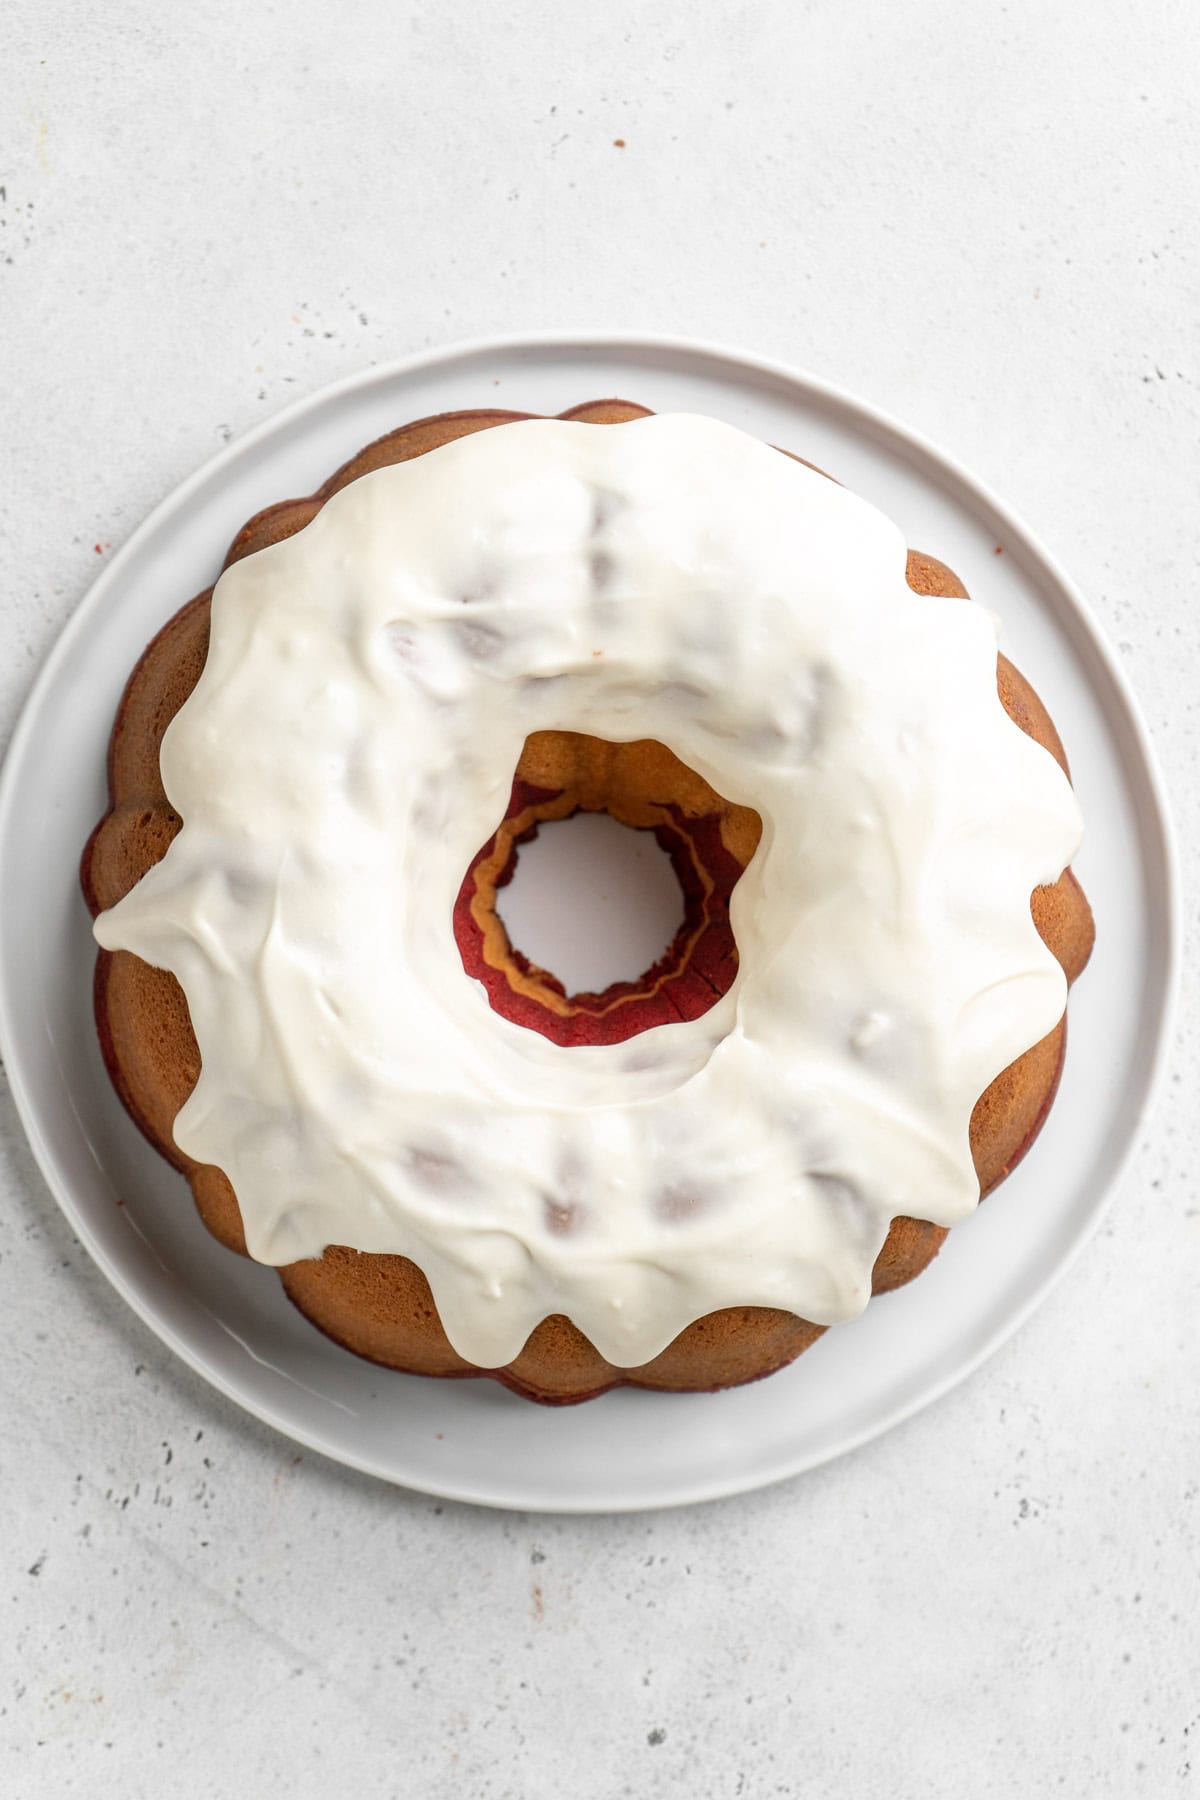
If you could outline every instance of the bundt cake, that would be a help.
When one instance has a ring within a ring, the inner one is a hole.
[[[295,1305],[341,1346],[393,1369],[436,1376],[489,1375],[538,1402],[578,1402],[618,1385],[711,1391],[785,1366],[834,1322],[925,1269],[954,1221],[1005,1178],[1033,1142],[1055,1097],[1065,1046],[1064,996],[1092,949],[1092,913],[1069,867],[1079,829],[1055,725],[955,575],[827,476],[712,421],[676,419],[612,399],[544,420],[493,410],[446,414],[404,426],[365,448],[311,497],[267,507],[235,536],[221,582],[171,617],[134,669],[115,719],[109,758],[110,807],[83,852],[82,883],[99,941],[94,1002],[104,1062],[130,1117],[188,1181],[204,1224],[229,1249],[272,1262]],[[538,826],[584,810],[654,833],[680,878],[685,918],[667,954],[642,979],[576,995],[510,945],[495,900]],[[919,693],[894,701],[920,648]],[[473,818],[489,820],[452,868]]]

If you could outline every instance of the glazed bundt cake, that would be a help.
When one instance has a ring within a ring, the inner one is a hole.
[[[378,1364],[429,1376],[487,1375],[539,1402],[578,1402],[618,1385],[704,1391],[751,1380],[791,1362],[832,1322],[923,1271],[957,1218],[1012,1171],[1038,1134],[1058,1085],[1067,1031],[1062,1001],[1092,949],[1092,913],[1069,867],[1079,828],[1055,725],[955,575],[821,473],[711,421],[673,419],[605,400],[544,421],[492,409],[421,419],[369,445],[311,497],[268,507],[237,533],[217,588],[183,606],[146,649],[119,705],[109,755],[110,807],[83,853],[82,888],[97,923],[96,1014],[104,1061],[130,1117],[188,1181],[205,1226],[230,1249],[273,1263],[291,1300],[331,1339]],[[537,828],[582,810],[655,834],[679,877],[685,915],[672,947],[642,979],[576,995],[510,945],[495,900]],[[923,692],[877,723],[878,695],[892,692],[920,635]],[[373,983],[420,1021],[397,1050]],[[489,817],[446,887],[459,835]],[[272,795],[245,817],[248,780]],[[389,806],[407,823],[382,850]],[[276,673],[254,685],[266,644]]]

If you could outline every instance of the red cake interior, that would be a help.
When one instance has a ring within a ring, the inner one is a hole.
[[[583,809],[565,791],[535,786],[518,775],[514,781],[504,825],[479,851],[463,880],[454,911],[454,930],[466,972],[483,983],[494,1011],[565,1046],[619,1043],[651,1027],[702,1016],[731,986],[737,970],[737,951],[729,917],[730,895],[744,867],[724,844],[719,814],[689,816],[679,804],[663,802],[661,823],[649,828],[670,860],[682,892],[685,915],[665,954],[637,980],[614,983],[601,992],[568,994],[554,973],[539,968],[510,943],[495,913],[495,894],[513,878],[521,844],[531,841],[544,821],[567,818]],[[618,808],[605,808],[618,819]]]

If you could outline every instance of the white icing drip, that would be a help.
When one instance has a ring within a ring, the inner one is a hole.
[[[186,1154],[225,1170],[238,1196],[252,1256],[274,1265],[320,1254],[329,1243],[411,1256],[428,1275],[450,1342],[481,1367],[507,1364],[547,1313],[565,1312],[617,1366],[649,1360],[692,1320],[728,1304],[776,1305],[823,1324],[853,1316],[868,1300],[872,1264],[895,1214],[952,1224],[978,1201],[967,1128],[977,1096],[1062,1015],[1066,982],[1030,921],[1030,890],[1057,878],[1079,843],[1079,809],[1058,765],[1008,719],[995,692],[996,620],[977,603],[911,594],[901,533],[864,500],[726,425],[698,417],[657,416],[614,427],[532,420],[485,431],[349,484],[299,534],[230,567],[216,586],[207,667],[162,743],[163,784],[185,824],[164,859],[94,927],[98,941],[174,971],[185,990],[204,1067],[174,1131]],[[526,733],[555,727],[617,740],[655,737],[764,823],[762,843],[731,901],[741,966],[733,988],[701,1020],[658,1027],[615,1047],[563,1048],[498,1016],[461,966],[451,912],[466,867],[501,819]]]

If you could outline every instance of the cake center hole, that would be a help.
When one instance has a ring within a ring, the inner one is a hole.
[[[651,830],[629,828],[605,814],[580,812],[565,820],[543,823],[533,839],[520,847],[512,880],[497,893],[496,908],[511,942],[530,962],[556,976],[569,995],[602,992],[612,984],[636,981],[661,958],[673,942],[684,919],[684,898],[672,864]]]

